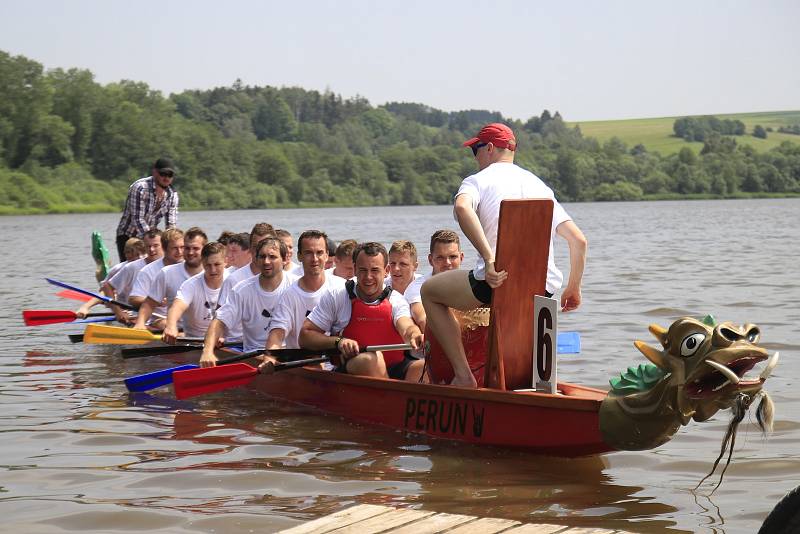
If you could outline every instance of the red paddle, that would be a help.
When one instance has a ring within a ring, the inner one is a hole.
[[[68,310],[23,310],[23,318],[26,326],[37,326],[50,324],[71,322],[80,319],[74,311]],[[112,317],[115,315],[110,312],[102,312],[98,313],[92,313],[86,314],[86,318],[99,317]]]
[[[66,298],[87,302],[93,298],[93,297],[83,294],[73,290],[68,289],[64,289],[55,295],[59,297]]]
[[[254,379],[260,372],[257,368],[244,363],[221,365],[213,367],[176,371],[172,373],[172,377],[176,399],[184,399],[204,394],[211,393],[234,387],[246,385]],[[274,372],[330,361],[329,356],[319,357],[291,362],[274,364]]]

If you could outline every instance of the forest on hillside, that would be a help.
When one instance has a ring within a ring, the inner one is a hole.
[[[486,122],[504,122],[514,129],[518,139],[517,163],[537,174],[555,190],[560,201],[627,200],[800,194],[800,144],[788,142],[762,154],[726,135],[709,135],[699,155],[688,147],[665,157],[643,145],[627,146],[617,138],[601,143],[566,125],[560,113],[546,111],[522,121],[487,110],[442,111],[420,103],[389,103],[375,107],[366,99],[295,87],[251,87],[237,81],[229,87],[186,91],[165,96],[141,82],[125,80],[104,85],[95,82],[92,71],[77,69],[45,69],[37,61],[0,52],[0,214],[120,210],[131,181],[148,174],[153,161],[160,156],[171,156],[179,167],[175,185],[181,195],[181,209],[221,209],[343,205],[405,205],[450,203],[461,179],[477,170],[470,151],[460,145]]]

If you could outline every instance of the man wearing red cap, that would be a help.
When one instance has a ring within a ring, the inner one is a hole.
[[[553,240],[556,233],[567,241],[570,253],[570,273],[568,282],[561,295],[561,311],[570,311],[578,308],[581,302],[581,281],[585,265],[587,242],[582,232],[555,198],[552,190],[535,175],[513,163],[516,141],[513,131],[504,124],[492,123],[483,127],[477,135],[462,144],[471,147],[480,171],[464,179],[455,197],[454,215],[466,237],[470,240],[479,255],[476,267],[468,272],[454,270],[441,273],[425,282],[421,292],[428,323],[451,363],[454,370],[454,378],[451,384],[466,387],[478,387],[467,363],[458,323],[448,308],[470,310],[490,303],[493,289],[502,285],[508,275],[505,271],[496,272],[494,264],[500,205],[503,199],[540,198],[552,199],[554,203],[546,288],[549,297],[562,286],[563,277],[553,261]]]

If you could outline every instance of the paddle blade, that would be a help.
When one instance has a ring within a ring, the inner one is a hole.
[[[23,319],[26,326],[37,326],[51,324],[70,322],[76,320],[78,317],[75,312],[68,310],[23,310]]]
[[[579,333],[574,331],[570,331],[566,332],[562,332],[557,334],[557,354],[576,354],[581,352],[581,345]]]
[[[93,297],[83,294],[73,290],[68,289],[64,289],[56,294],[57,297],[65,298],[87,302],[93,298]]]
[[[116,320],[116,318],[112,316],[106,316],[102,317],[90,317],[85,319],[73,321],[68,324],[82,324],[93,323],[108,322],[112,322]]]
[[[69,334],[68,336],[71,342],[74,343],[79,343],[83,342],[84,335],[82,334]]]
[[[130,392],[141,392],[146,391],[169,384],[173,382],[173,372],[194,369],[198,369],[199,366],[192,364],[188,364],[171,368],[140,375],[128,378],[124,381],[127,388]]]
[[[157,355],[178,354],[204,349],[202,345],[165,345],[163,346],[123,349],[121,349],[121,354],[124,359],[139,358]]]
[[[129,328],[103,325],[89,324],[84,333],[84,343],[107,344],[143,344],[161,340],[161,335],[156,335],[146,330],[133,329]]]
[[[175,372],[172,376],[176,399],[183,399],[219,391],[230,388],[248,384],[259,372],[256,368],[244,363],[226,365]]]

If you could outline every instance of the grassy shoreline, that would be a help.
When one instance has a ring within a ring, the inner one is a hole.
[[[684,195],[669,193],[654,195],[645,195],[642,199],[630,200],[616,200],[612,201],[594,200],[588,202],[623,202],[695,200],[724,200],[747,199],[800,198],[800,193],[740,193],[729,195],[696,194]],[[0,206],[0,216],[54,215],[104,213],[122,213],[120,208],[103,205],[70,205],[51,210],[39,208],[11,208],[7,206]],[[249,208],[250,209],[268,209],[272,210],[291,209],[305,209],[336,208],[380,206],[364,204],[350,204],[310,203],[304,202],[298,205],[266,206],[262,208]],[[180,212],[206,211],[207,208],[181,208]],[[214,211],[230,211],[225,209],[217,209]],[[238,208],[232,211],[248,208]],[[575,203],[582,203],[582,200]]]

